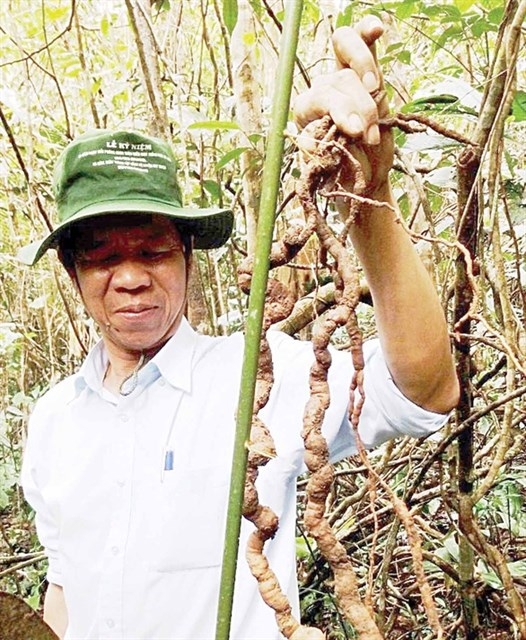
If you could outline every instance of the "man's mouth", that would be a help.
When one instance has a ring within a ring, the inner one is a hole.
[[[141,321],[149,319],[150,315],[152,317],[157,309],[155,305],[138,304],[136,305],[128,305],[117,309],[114,313],[114,317],[129,321]]]
[[[137,314],[154,309],[156,307],[152,305],[146,305],[143,304],[139,305],[131,305],[124,307],[118,308],[115,313],[124,314]]]

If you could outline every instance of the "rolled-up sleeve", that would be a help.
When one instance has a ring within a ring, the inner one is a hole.
[[[430,412],[416,405],[403,395],[395,384],[386,364],[379,340],[373,339],[365,342],[363,348],[365,365],[364,376],[364,390],[365,398],[358,427],[361,441],[368,450],[394,438],[403,436],[420,437],[428,436],[443,427],[449,416]],[[306,341],[296,340],[279,332],[269,332],[268,336],[272,349],[274,363],[275,383],[269,405],[262,410],[261,416],[264,421],[268,420],[278,450],[289,458],[293,467],[303,472],[303,443],[301,432],[306,406],[309,399],[309,372],[314,360],[312,344]],[[331,348],[331,361],[328,373],[329,404],[323,413],[323,433],[327,441],[333,463],[357,452],[356,436],[349,419],[350,388],[354,370],[350,352]]]
[[[366,449],[371,449],[395,437],[408,436],[417,438],[427,436],[437,431],[447,422],[448,414],[440,414],[428,411],[417,405],[403,395],[396,385],[388,369],[378,339],[365,342],[364,347],[365,370],[364,375],[364,390],[365,398],[358,429],[361,440]],[[355,436],[347,416],[344,418],[338,433],[330,445],[334,460],[356,452]],[[346,366],[341,361],[338,366]],[[335,361],[340,360],[337,355]]]

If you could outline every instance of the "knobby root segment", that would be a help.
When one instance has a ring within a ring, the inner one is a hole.
[[[360,203],[366,199],[366,186],[361,167],[347,150],[345,140],[330,127],[330,123],[321,121],[322,142],[303,172],[297,192],[308,218],[316,220],[315,228],[323,248],[335,259],[337,304],[318,324],[313,337],[313,342],[316,361],[311,370],[311,397],[304,416],[304,434],[307,466],[313,474],[307,486],[307,505],[305,515],[305,524],[335,574],[335,593],[344,616],[352,623],[362,640],[380,639],[382,635],[374,620],[374,612],[360,598],[356,577],[350,560],[343,546],[338,542],[324,517],[325,505],[332,481],[327,448],[322,446],[321,423],[329,402],[329,390],[327,379],[330,358],[327,351],[331,335],[337,327],[345,325],[350,339],[354,370],[350,391],[350,418],[360,455],[369,472],[372,494],[376,481],[387,491],[397,514],[406,529],[411,549],[415,574],[429,622],[439,640],[444,636],[437,611],[424,570],[420,538],[413,519],[406,505],[376,473],[369,461],[358,432],[359,420],[365,397],[363,386],[363,370],[364,366],[361,331],[358,326],[355,310],[359,300],[359,286],[358,275],[343,244],[350,225],[357,220]],[[335,193],[341,194],[338,184],[338,177],[341,170],[340,159],[346,165],[353,181],[353,195],[349,203],[349,218],[342,234],[336,238],[317,209],[315,200],[317,191],[330,184],[337,186]]]
[[[305,462],[311,474],[306,491],[307,499],[304,518],[306,529],[315,540],[321,553],[330,565],[334,575],[334,591],[343,614],[353,625],[361,640],[379,640],[383,638],[371,612],[360,598],[357,578],[344,546],[338,541],[325,516],[325,504],[334,479],[334,472],[329,460],[328,446],[321,430],[324,417],[330,402],[330,394],[327,379],[331,361],[329,346],[331,336],[338,327],[346,326],[351,342],[351,352],[355,370],[350,391],[350,402],[353,424],[358,424],[363,398],[362,376],[364,367],[361,336],[355,311],[359,301],[360,287],[358,272],[345,245],[345,236],[337,238],[319,212],[316,203],[316,191],[330,183],[337,183],[342,161],[347,158],[354,183],[354,190],[359,196],[364,193],[365,183],[358,163],[347,153],[339,135],[327,120],[323,120],[317,133],[320,140],[318,150],[304,167],[296,189],[307,219],[314,226],[323,250],[333,258],[335,263],[336,305],[315,324],[312,340],[315,358],[310,374],[310,398],[305,409],[303,431],[305,446]],[[350,222],[354,221],[359,203],[355,200],[350,202]]]
[[[378,640],[382,638],[372,615],[360,598],[357,579],[344,547],[337,540],[324,516],[326,499],[334,478],[326,441],[321,432],[324,415],[329,403],[328,372],[331,362],[328,346],[332,335],[338,327],[346,326],[351,340],[351,350],[355,371],[350,391],[354,425],[358,424],[363,398],[362,378],[363,366],[362,341],[355,311],[360,295],[358,272],[344,245],[345,235],[337,239],[320,213],[315,202],[317,189],[337,186],[340,167],[345,155],[347,171],[354,181],[354,190],[359,196],[364,193],[365,185],[360,166],[346,150],[341,138],[328,119],[323,119],[316,134],[320,141],[319,150],[304,167],[296,190],[306,216],[305,226],[292,227],[281,241],[274,244],[270,259],[271,267],[279,266],[291,260],[314,232],[318,235],[323,253],[332,255],[335,262],[336,304],[314,328],[313,345],[315,358],[310,377],[311,395],[304,414],[305,461],[312,474],[308,484],[305,525],[333,570],[335,578],[335,593],[345,616],[354,626],[362,640]],[[292,615],[291,608],[263,552],[265,542],[274,536],[279,525],[276,515],[267,507],[260,505],[255,484],[259,467],[275,455],[274,445],[267,429],[257,415],[268,399],[273,382],[272,359],[265,332],[270,325],[288,316],[292,309],[292,302],[283,291],[283,286],[272,280],[268,286],[254,406],[254,416],[250,440],[243,514],[258,527],[250,536],[246,555],[249,566],[258,583],[263,600],[274,609],[279,628],[285,637],[297,640],[312,640],[325,637],[321,631],[301,626]],[[242,290],[249,291],[253,263],[248,258],[239,268],[239,280]],[[360,204],[359,200],[351,200],[349,217],[354,220]]]
[[[293,615],[290,603],[281,589],[278,579],[270,567],[264,552],[265,542],[275,536],[279,526],[278,516],[268,507],[260,504],[256,484],[259,467],[265,464],[276,455],[273,439],[265,425],[257,415],[268,401],[273,383],[273,370],[271,353],[266,334],[269,326],[289,316],[295,301],[283,285],[278,281],[270,280],[267,287],[266,300],[254,401],[254,412],[248,449],[248,456],[243,509],[243,516],[253,523],[257,529],[249,536],[246,552],[246,559],[252,573],[258,582],[259,591],[264,602],[274,610],[279,630],[287,638],[298,640],[322,640],[325,636],[316,630],[301,625]],[[245,287],[250,287],[250,272],[245,270],[239,275]]]
[[[313,227],[296,222],[290,225],[281,239],[273,243],[269,263],[270,270],[285,265],[293,259],[303,247],[314,231]],[[249,293],[251,280],[253,269],[253,257],[246,257],[238,268],[238,284],[243,292]],[[269,297],[269,292],[267,291],[266,305],[273,302],[272,296]],[[281,319],[285,319],[289,314],[288,314]]]

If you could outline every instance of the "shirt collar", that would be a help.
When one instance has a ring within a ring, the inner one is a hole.
[[[191,392],[191,386],[192,364],[197,343],[198,335],[192,328],[184,316],[177,331],[156,355],[149,364],[157,367],[161,375],[173,386],[187,392]]]
[[[100,393],[102,390],[102,383],[108,363],[108,357],[102,340],[100,340],[89,353],[79,369],[75,382],[77,393],[86,387],[88,387]]]
[[[193,357],[196,347],[198,336],[189,324],[187,320],[183,317],[177,331],[154,357],[139,373],[139,384],[157,378],[151,373],[158,371],[166,380],[169,384],[186,392],[191,392],[191,374]],[[76,382],[76,389],[78,393],[87,386],[100,393],[102,392],[102,382],[108,363],[108,355],[101,339],[89,353],[78,372]]]

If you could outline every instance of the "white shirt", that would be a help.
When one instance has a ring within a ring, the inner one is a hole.
[[[139,373],[137,389],[128,397],[111,395],[101,384],[108,360],[101,342],[93,349],[78,373],[62,381],[39,400],[31,418],[22,476],[26,498],[36,511],[37,532],[49,558],[48,581],[63,586],[69,618],[66,640],[210,640],[214,637],[236,409],[244,344],[241,333],[220,339],[197,335],[184,320],[178,332]],[[278,456],[261,469],[257,485],[261,503],[269,505],[280,517],[280,532],[265,547],[270,564],[299,615],[295,560],[295,479],[303,470],[302,416],[308,396],[308,374],[313,357],[311,344],[297,341],[279,332],[268,332],[274,359],[275,381],[270,399],[260,415],[273,434]],[[396,388],[386,368],[377,340],[366,344],[365,402],[359,429],[367,448],[399,435],[424,436],[436,430],[445,422],[445,416],[430,413],[409,402]],[[280,638],[272,611],[263,603],[243,558],[245,541],[253,526],[243,521],[231,637],[240,640],[270,640]],[[348,353],[335,352],[330,372],[331,402],[323,426],[334,460],[356,452],[346,413],[352,366]],[[173,456],[173,469],[164,469],[167,451]]]

